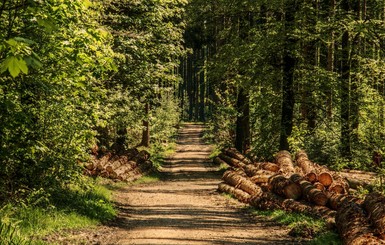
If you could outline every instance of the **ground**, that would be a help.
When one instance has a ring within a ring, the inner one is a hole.
[[[56,241],[60,244],[163,244],[171,245],[204,244],[226,244],[230,245],[241,244],[300,244],[296,240],[288,235],[289,230],[265,217],[254,217],[246,210],[244,205],[217,192],[217,187],[221,180],[221,174],[218,170],[218,166],[212,165],[208,158],[211,152],[211,146],[204,143],[202,139],[203,125],[187,124],[180,131],[176,154],[166,162],[161,171],[161,180],[157,182],[137,185],[128,185],[116,191],[114,197],[120,211],[118,217],[107,225],[90,230],[69,231],[65,237],[56,236]]]

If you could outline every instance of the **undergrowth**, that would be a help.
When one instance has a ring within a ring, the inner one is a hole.
[[[289,227],[290,229],[289,235],[300,238],[309,239],[308,244],[315,245],[338,245],[343,244],[337,233],[328,229],[324,221],[307,215],[296,213],[290,213],[282,210],[264,211],[258,210],[254,208],[248,208],[250,212],[257,216],[266,216],[279,223]]]
[[[112,219],[116,216],[116,211],[111,201],[111,190],[99,179],[94,180],[85,176],[87,185],[80,185],[67,186],[67,188],[57,189],[50,193],[40,190],[30,194],[30,198],[16,202],[5,204],[0,210],[0,244],[44,244],[42,240],[44,236],[65,229],[70,229],[92,227]]]

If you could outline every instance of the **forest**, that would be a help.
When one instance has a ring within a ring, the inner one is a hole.
[[[43,209],[54,206],[63,200],[62,191],[85,189],[88,194],[94,187],[84,175],[84,163],[89,161],[93,153],[116,153],[137,147],[158,152],[164,151],[174,141],[180,122],[201,122],[208,126],[204,138],[218,148],[234,147],[240,152],[260,161],[273,161],[276,151],[285,150],[293,152],[305,150],[311,159],[334,170],[349,169],[372,171],[381,175],[385,174],[382,157],[385,153],[385,2],[378,0],[260,0],[256,1],[238,0],[0,0],[0,207],[10,205],[40,205]]]

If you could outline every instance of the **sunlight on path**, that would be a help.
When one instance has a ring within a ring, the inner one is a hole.
[[[216,171],[217,167],[213,166],[208,158],[212,148],[202,142],[201,135],[204,128],[200,125],[188,124],[180,132],[180,137],[178,143],[177,152],[162,169],[164,179],[160,182],[129,187],[119,194],[121,211],[120,218],[117,224],[119,228],[114,234],[120,239],[112,244],[244,244],[296,244],[286,235],[287,231],[283,230],[272,222],[255,220],[242,209],[242,205],[233,200],[227,199],[216,192],[217,185],[220,181],[221,175]]]

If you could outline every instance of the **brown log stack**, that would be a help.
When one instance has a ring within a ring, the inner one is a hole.
[[[137,149],[131,149],[123,151],[122,155],[112,155],[112,153],[108,153],[99,158],[99,159],[95,156],[91,163],[84,164],[85,169],[85,173],[92,176],[99,176],[116,180],[127,181],[131,181],[136,179],[140,177],[144,174],[152,170],[153,166],[151,161],[149,160],[150,154],[146,151],[143,150],[139,152]]]
[[[328,198],[326,194],[322,191],[316,188],[313,184],[306,180],[301,176],[297,174],[293,174],[290,178],[293,182],[298,184],[301,187],[303,196],[306,200],[320,206],[324,206],[328,203]]]
[[[223,174],[223,179],[226,183],[219,184],[219,190],[231,194],[241,201],[263,210],[281,209],[294,212],[299,212],[323,218],[329,227],[336,226],[345,244],[384,244],[385,232],[385,198],[377,193],[368,195],[365,201],[349,194],[349,185],[347,179],[338,173],[332,171],[309,160],[305,152],[301,151],[296,154],[296,167],[291,159],[290,152],[282,151],[276,154],[276,163],[252,163],[243,161],[244,157],[239,152],[231,153],[225,149],[220,156],[213,160],[219,163],[225,162],[233,168]],[[362,207],[366,210],[367,214],[363,211]],[[272,166],[271,169],[264,166]]]

